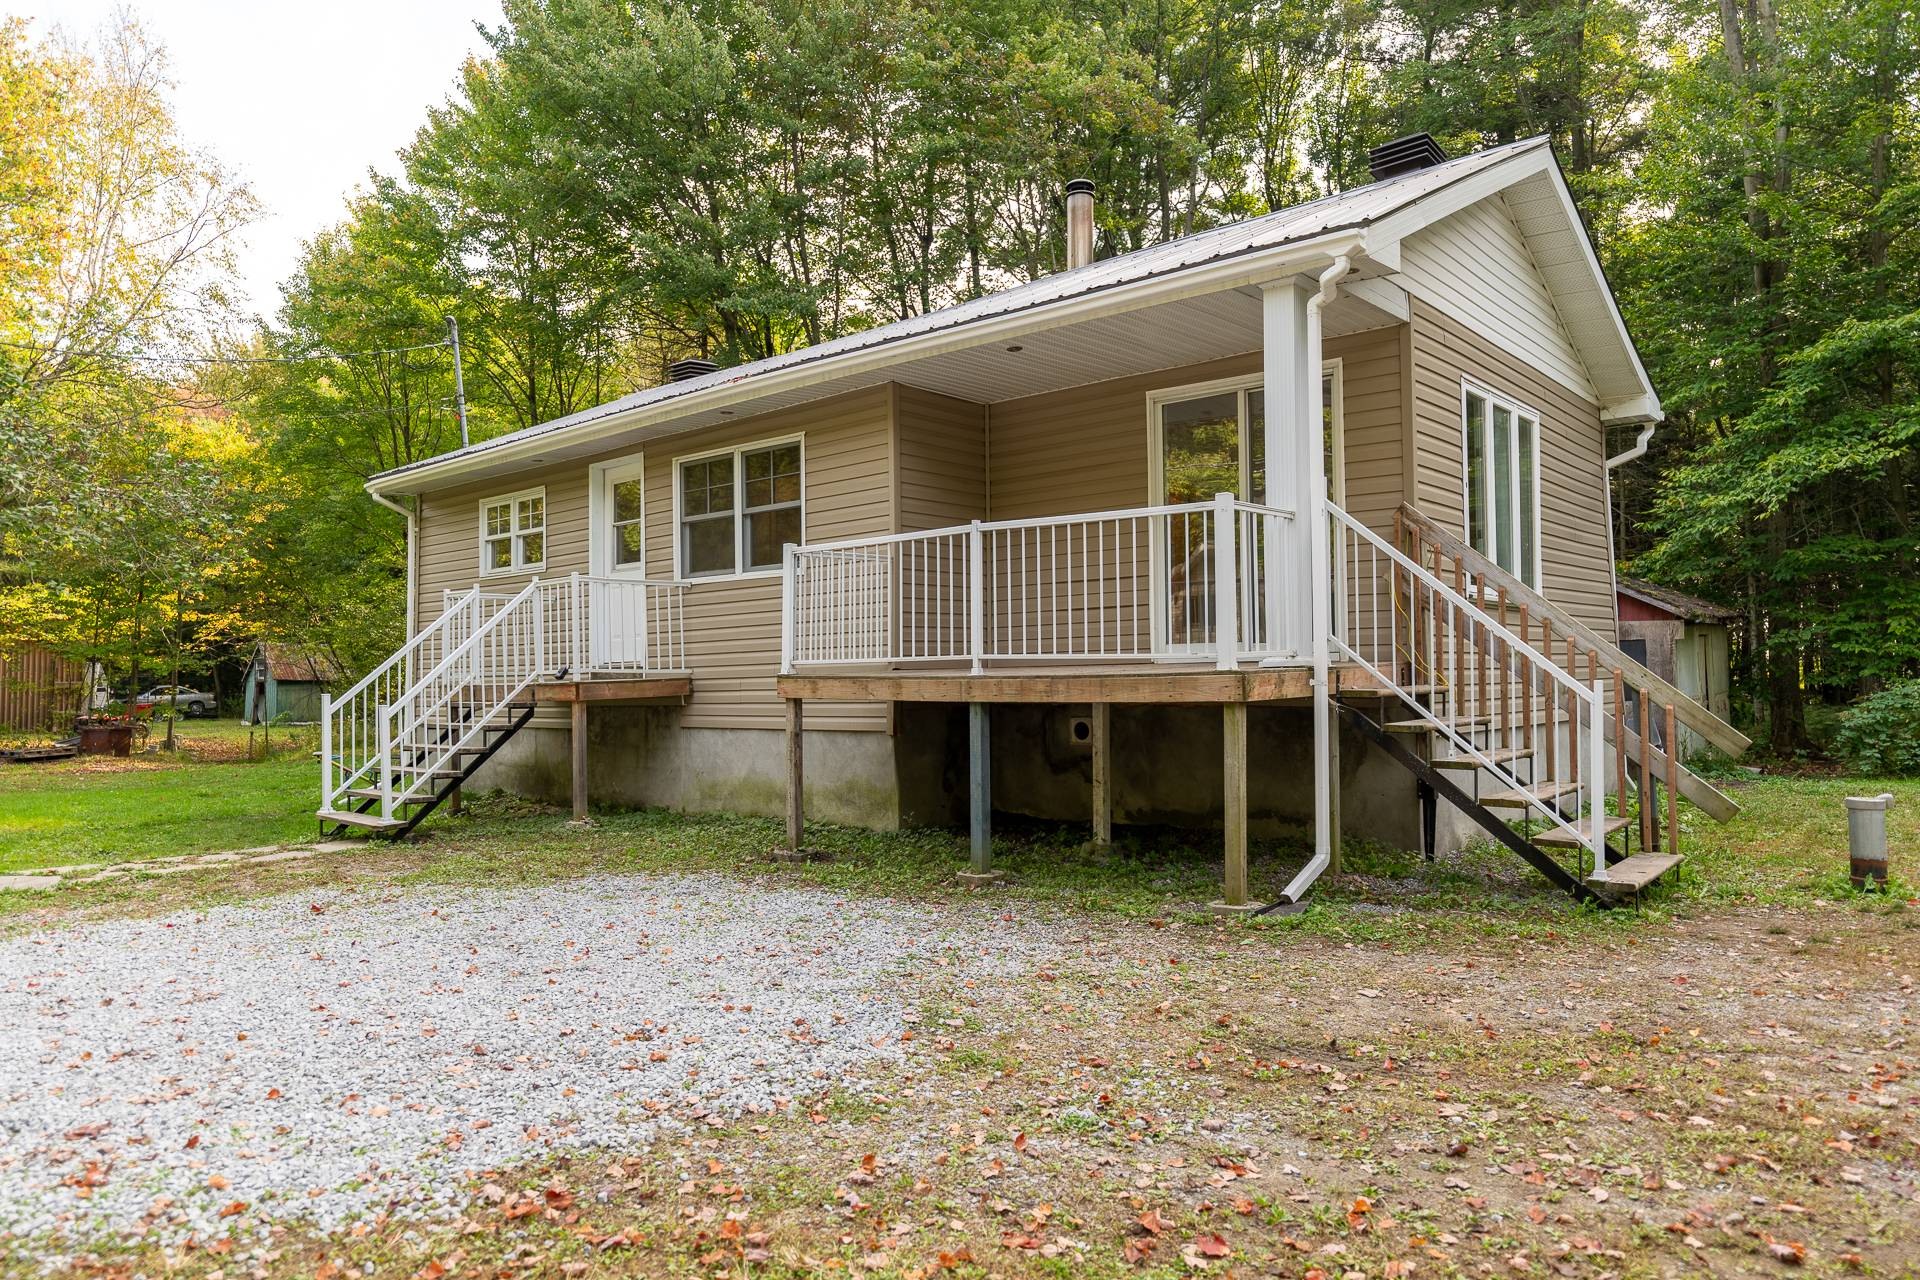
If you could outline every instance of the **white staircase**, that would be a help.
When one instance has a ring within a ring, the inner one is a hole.
[[[1478,585],[1464,580],[1450,584],[1340,508],[1329,503],[1334,603],[1333,648],[1388,688],[1411,717],[1377,726],[1386,744],[1430,789],[1434,787],[1576,896],[1586,896],[1609,881],[1609,835],[1625,823],[1607,813],[1606,699],[1600,681],[1584,682],[1484,608]],[[1571,871],[1558,867],[1549,849],[1582,854]],[[1524,828],[1514,841],[1504,829],[1516,817]],[[1426,746],[1423,754],[1404,752],[1407,739]]]

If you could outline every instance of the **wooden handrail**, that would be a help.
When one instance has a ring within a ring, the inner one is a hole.
[[[1577,641],[1605,661],[1618,687],[1638,687],[1650,703],[1672,705],[1678,721],[1700,732],[1700,725],[1686,718],[1690,707],[1716,732],[1701,734],[1710,742],[1743,751],[1751,741],[1573,617],[1412,508],[1402,504],[1395,526],[1416,544],[1415,556],[1423,561],[1431,546],[1437,573],[1442,554],[1469,567],[1484,586],[1500,593],[1503,618],[1508,607],[1515,608],[1521,633],[1551,654],[1556,638],[1571,648]],[[1604,716],[1605,734],[1630,760],[1643,757],[1656,775],[1678,776],[1677,792],[1719,822],[1731,821],[1741,810],[1732,799],[1669,756],[1660,746],[1640,741],[1642,736],[1619,720],[1617,713]],[[1546,741],[1550,771],[1556,742],[1551,734]],[[1526,722],[1528,749],[1532,748],[1531,717]],[[1527,629],[1538,616],[1537,635]]]
[[[1555,623],[1558,630],[1577,639],[1581,645],[1597,651],[1607,665],[1624,671],[1632,685],[1648,689],[1661,703],[1673,705],[1678,722],[1730,756],[1739,756],[1752,745],[1751,740],[1706,708],[1570,614],[1550,603],[1547,599],[1412,506],[1404,503],[1399,512],[1409,527],[1457,561],[1468,565],[1475,577],[1493,588],[1506,591],[1512,599]]]

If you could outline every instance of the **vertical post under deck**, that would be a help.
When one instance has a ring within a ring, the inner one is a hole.
[[[969,793],[970,869],[959,876],[963,883],[984,884],[999,879],[999,873],[993,869],[991,846],[991,763],[989,721],[989,705],[981,702],[968,703],[969,727]]]
[[[1111,746],[1111,704],[1102,702],[1091,704],[1089,719],[1092,756],[1091,811],[1093,844],[1105,849],[1112,844],[1112,769]]]
[[[787,708],[787,755],[788,789],[786,809],[786,822],[789,848],[797,852],[803,847],[804,811],[803,708],[801,699],[788,699]]]
[[[1249,907],[1249,869],[1246,747],[1247,703],[1230,701],[1222,704],[1223,745],[1223,830],[1224,846],[1222,900],[1218,907],[1225,913],[1240,913]]]
[[[584,822],[588,818],[587,739],[586,729],[587,707],[581,696],[584,690],[576,683],[575,699],[570,706],[571,787],[572,817],[574,822]]]

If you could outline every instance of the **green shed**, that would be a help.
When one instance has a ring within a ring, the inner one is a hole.
[[[333,657],[284,643],[261,641],[256,646],[244,680],[243,720],[248,723],[261,723],[283,717],[298,723],[317,722],[321,717],[326,696],[342,677],[341,669]]]

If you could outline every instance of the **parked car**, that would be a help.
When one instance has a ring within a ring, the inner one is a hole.
[[[213,695],[183,686],[161,685],[137,696],[134,701],[134,710],[143,712],[153,708],[170,705],[186,717],[210,715],[216,703]]]

